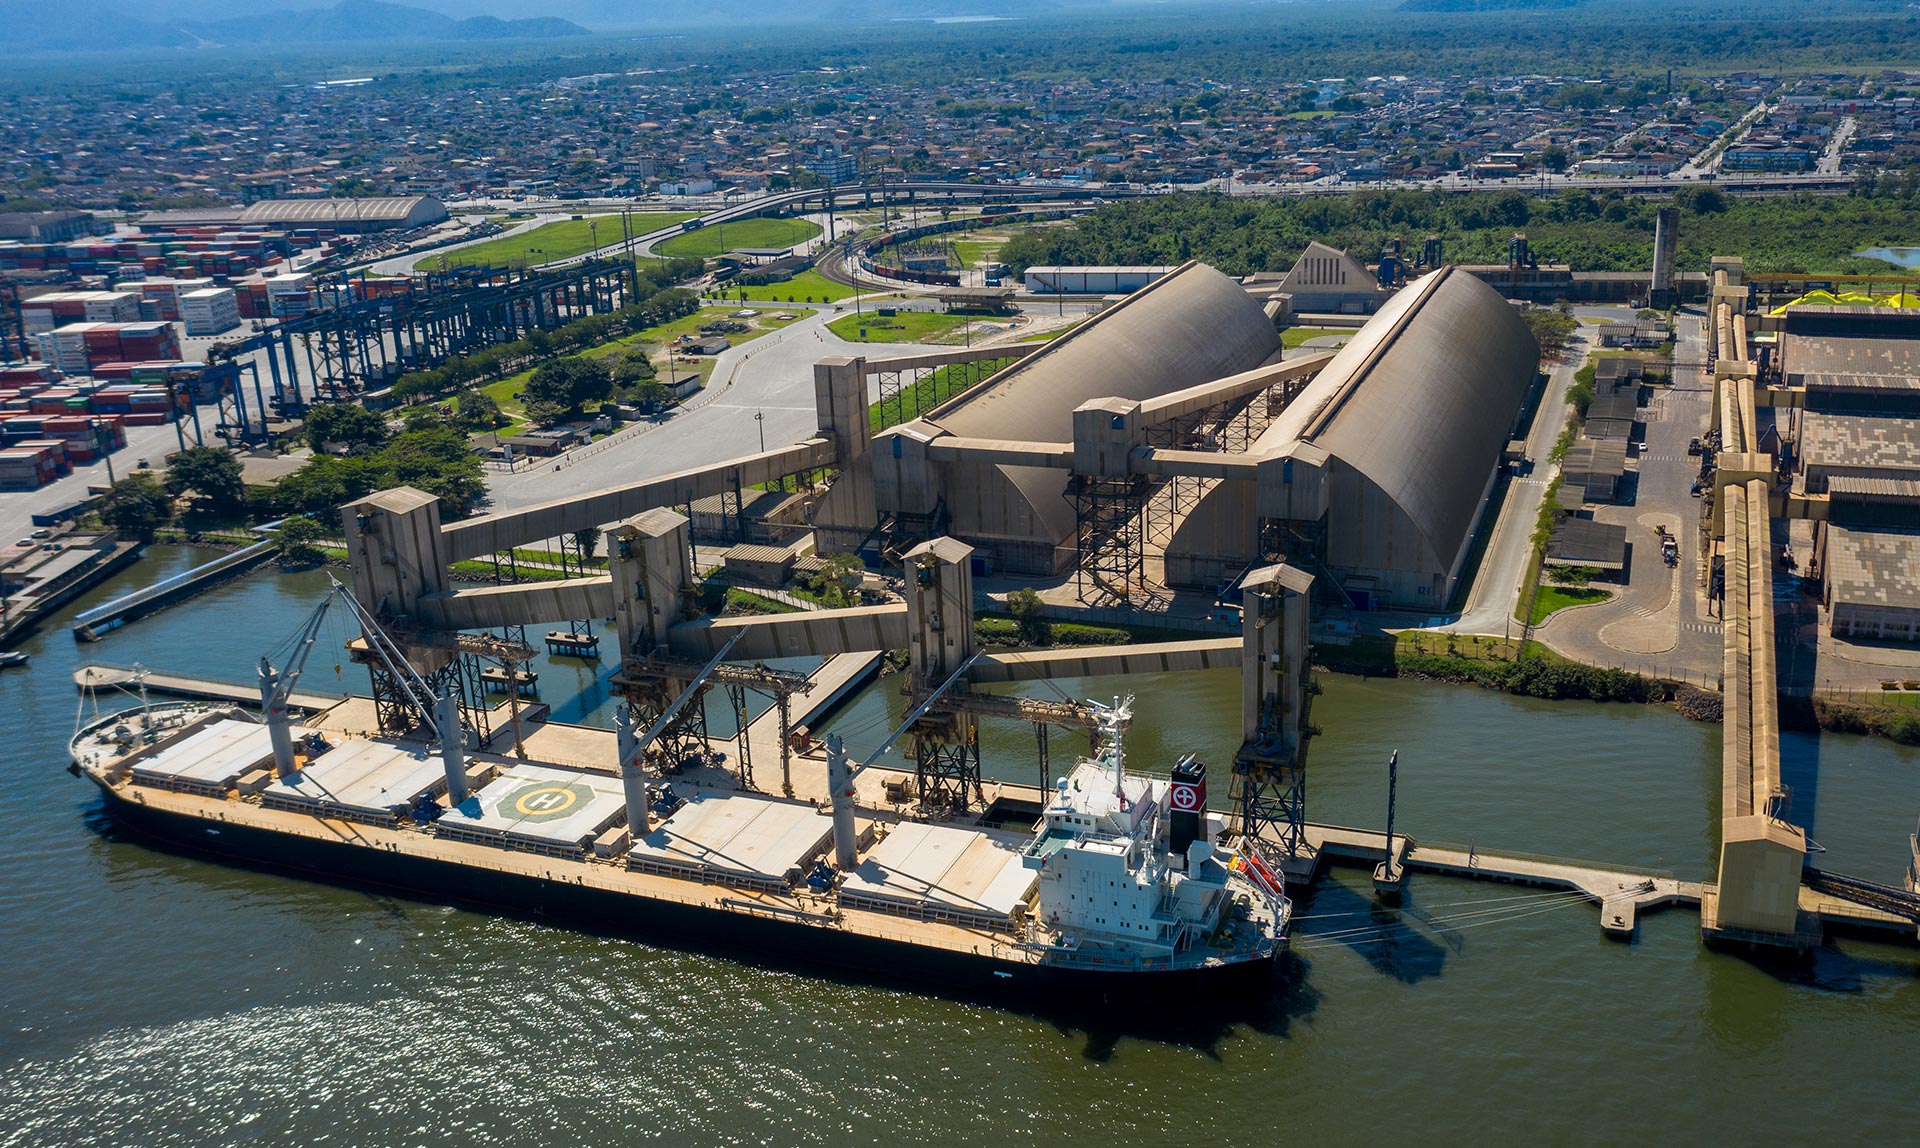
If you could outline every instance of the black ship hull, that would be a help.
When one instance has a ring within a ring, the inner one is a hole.
[[[123,792],[102,785],[108,811],[120,825],[163,847],[225,862],[309,879],[511,915],[784,969],[995,1003],[1048,1006],[1140,1002],[1143,996],[1236,1011],[1268,1001],[1279,987],[1273,958],[1172,970],[1111,970],[1027,964],[760,915],[679,903],[339,842],[295,836],[224,820],[214,825],[201,818],[126,799]]]

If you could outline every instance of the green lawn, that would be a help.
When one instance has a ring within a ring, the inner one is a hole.
[[[982,316],[913,311],[901,311],[891,316],[880,316],[877,311],[868,311],[863,314],[847,315],[828,324],[829,329],[843,339],[854,342],[885,343],[950,341],[967,323],[979,321]]]
[[[953,244],[956,255],[965,267],[977,267],[992,259],[1006,242],[1000,239],[956,239]]]
[[[709,224],[698,230],[670,238],[657,245],[656,252],[669,257],[711,258],[730,250],[746,248],[776,248],[796,245],[822,234],[818,226],[806,220],[769,217],[757,217],[723,224]]]
[[[517,235],[497,238],[466,247],[424,257],[418,265],[424,270],[438,270],[444,258],[447,267],[486,264],[500,266],[543,263],[580,255],[592,250],[597,224],[597,237],[602,246],[618,243],[622,237],[622,223],[618,214],[552,222]],[[635,214],[627,217],[637,234],[658,230],[694,217],[693,212]]]
[[[738,300],[744,295],[745,300],[755,302],[837,302],[856,294],[856,289],[830,280],[816,271],[810,269],[798,273],[785,282],[755,286],[729,286],[725,292],[728,298]]]
[[[1337,328],[1290,327],[1281,332],[1282,346],[1288,349],[1298,348],[1311,339],[1328,336],[1343,336],[1350,337],[1357,332],[1353,329]]]
[[[1532,624],[1539,625],[1555,612],[1571,606],[1589,604],[1604,601],[1612,597],[1611,591],[1593,587],[1567,587],[1552,585],[1541,585],[1534,601]]]

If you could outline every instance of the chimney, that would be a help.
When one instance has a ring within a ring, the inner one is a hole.
[[[1190,845],[1201,837],[1206,807],[1206,766],[1192,755],[1186,755],[1172,768],[1169,798],[1169,854],[1185,858]]]

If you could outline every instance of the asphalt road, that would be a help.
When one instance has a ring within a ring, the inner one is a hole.
[[[1593,328],[1583,326],[1570,340],[1564,362],[1552,370],[1527,439],[1527,457],[1535,462],[1530,472],[1511,479],[1464,610],[1459,618],[1442,629],[1458,633],[1503,636],[1510,632],[1521,580],[1531,556],[1531,536],[1547,486],[1560,469],[1547,459],[1565,424],[1568,391],[1591,350],[1586,338]]]
[[[871,360],[953,348],[898,344],[853,344],[840,339],[824,326],[835,314],[829,309],[819,309],[785,328],[722,354],[716,362],[708,388],[672,417],[624,438],[617,446],[558,462],[489,479],[490,504],[482,511],[505,511],[708,465],[760,449],[762,431],[767,448],[794,443],[812,437],[818,427],[814,404],[813,363],[825,355],[864,355]]]

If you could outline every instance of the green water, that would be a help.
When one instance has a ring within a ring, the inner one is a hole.
[[[1920,1031],[1920,953],[1851,940],[1827,946],[1805,971],[1774,970],[1700,948],[1692,913],[1655,914],[1632,946],[1602,939],[1594,910],[1513,888],[1415,876],[1409,904],[1389,933],[1368,913],[1364,874],[1342,872],[1302,899],[1288,984],[1267,1009],[1229,1022],[1186,1021],[1180,1003],[1116,1002],[1110,1016],[1047,1017],[850,984],[186,860],[117,839],[90,787],[60,769],[76,697],[66,673],[82,659],[124,661],[237,678],[317,600],[323,576],[261,573],[77,649],[60,625],[31,640],[32,669],[0,673],[0,810],[0,1145],[875,1144],[1375,1144],[1395,1134],[1435,1144],[1585,1144],[1772,1136],[1906,1144],[1913,1137],[1912,1050]],[[1719,732],[1661,710],[1527,702],[1468,688],[1331,678],[1317,704],[1309,806],[1315,820],[1377,826],[1384,816],[1385,754],[1402,750],[1399,825],[1424,838],[1708,873]],[[1829,868],[1896,882],[1920,798],[1920,755],[1882,741],[1788,738],[1786,772]],[[1136,693],[1135,759],[1195,750],[1216,763],[1230,756],[1238,703],[1231,675],[1198,674],[1056,684],[1067,693]],[[603,711],[601,674],[563,661],[542,665],[546,696],[562,718]],[[889,680],[863,694],[833,723],[859,751],[879,743],[902,704]],[[991,727],[985,736],[989,773],[1037,780],[1030,729]],[[191,564],[195,555],[172,550],[121,576],[120,586]],[[332,662],[319,653],[304,686],[333,685]]]

